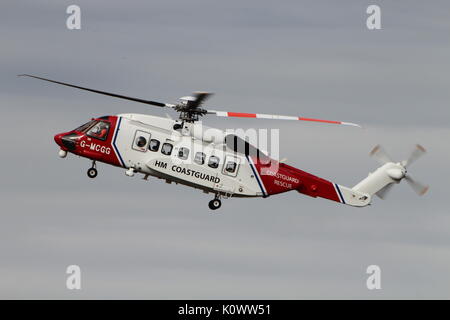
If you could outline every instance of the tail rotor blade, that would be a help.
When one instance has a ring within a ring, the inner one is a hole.
[[[405,167],[410,165],[425,154],[426,152],[425,148],[418,144],[415,147],[415,148],[411,153],[408,159],[406,160]]]
[[[407,182],[416,193],[420,196],[424,195],[428,190],[429,188],[429,186],[423,184],[413,179],[411,176],[408,175],[404,177]]]
[[[370,156],[374,157],[380,164],[384,164],[389,162],[393,162],[390,157],[383,148],[379,145],[378,145],[374,147],[374,149],[370,152]]]

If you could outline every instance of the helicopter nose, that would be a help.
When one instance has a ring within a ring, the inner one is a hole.
[[[54,141],[55,141],[57,145],[62,146],[62,135],[64,134],[56,134],[54,137]]]

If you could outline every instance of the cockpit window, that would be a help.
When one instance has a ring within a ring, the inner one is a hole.
[[[94,138],[102,140],[106,140],[109,130],[110,126],[109,122],[102,121],[98,121],[93,127],[88,130],[87,135]]]
[[[75,129],[74,130],[74,131],[83,132],[87,130],[89,128],[97,121],[94,120],[92,120],[82,125]]]

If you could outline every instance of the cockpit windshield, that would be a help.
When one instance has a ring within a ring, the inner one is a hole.
[[[97,122],[96,120],[92,120],[82,125],[75,129],[73,130],[76,131],[80,132],[84,132],[88,129],[96,122]]]
[[[109,130],[110,126],[109,122],[103,121],[95,121],[95,124],[87,131],[87,135],[94,138],[102,140],[106,140]]]

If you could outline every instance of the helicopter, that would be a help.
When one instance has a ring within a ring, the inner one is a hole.
[[[88,88],[27,74],[20,75],[99,94],[163,108],[171,108],[180,114],[178,120],[145,114],[127,113],[94,118],[73,130],[56,134],[54,139],[59,148],[59,157],[64,158],[70,153],[89,159],[92,164],[86,173],[90,179],[98,176],[97,161],[125,169],[125,174],[132,178],[136,173],[144,175],[143,179],[147,180],[150,176],[165,180],[168,183],[174,183],[199,189],[206,193],[211,193],[215,196],[208,204],[210,209],[215,210],[221,207],[221,199],[266,197],[294,190],[305,195],[323,198],[354,207],[364,207],[371,204],[374,194],[384,199],[392,186],[405,179],[415,192],[419,195],[425,194],[429,187],[413,179],[407,172],[407,168],[427,151],[421,146],[417,144],[408,159],[395,163],[379,144],[369,153],[382,165],[353,187],[346,187],[319,177],[289,165],[280,160],[272,158],[263,151],[236,134],[228,134],[222,130],[203,126],[199,119],[207,115],[225,117],[304,121],[360,127],[357,123],[278,115],[233,112],[204,109],[203,104],[212,94],[207,92],[196,92],[191,96],[182,97],[178,103],[171,104],[136,98]]]

